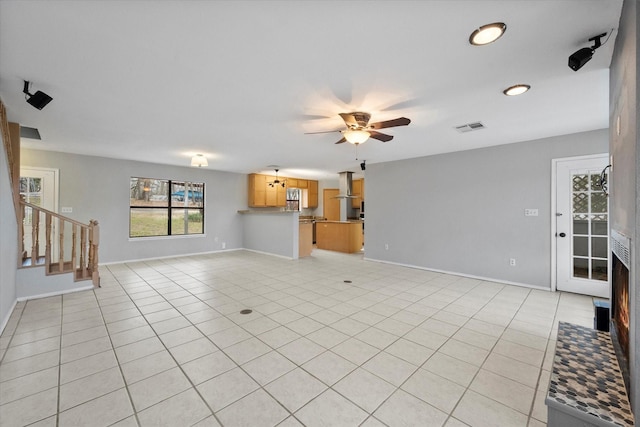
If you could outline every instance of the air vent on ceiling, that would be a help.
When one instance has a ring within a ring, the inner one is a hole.
[[[41,140],[41,137],[39,132],[37,128],[34,128],[21,126],[20,129],[20,134],[21,138],[24,138],[37,140]]]
[[[463,133],[479,130],[483,129],[486,127],[480,122],[472,122],[474,123],[463,124],[465,125],[456,126],[455,128],[458,132]]]

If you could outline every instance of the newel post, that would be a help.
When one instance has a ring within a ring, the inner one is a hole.
[[[99,225],[97,220],[90,220],[89,225],[89,269],[92,275],[92,280],[94,287],[100,287],[100,281],[98,264],[99,260],[98,254],[99,238],[100,234],[99,229]]]

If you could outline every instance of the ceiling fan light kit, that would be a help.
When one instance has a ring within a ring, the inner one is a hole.
[[[496,22],[490,24],[484,25],[473,31],[469,38],[469,43],[476,46],[480,46],[489,44],[495,41],[503,35],[507,27],[505,23],[500,22]]]
[[[360,144],[365,142],[369,138],[371,134],[364,130],[347,130],[343,131],[343,135],[346,140],[350,143],[355,144]]]
[[[339,130],[315,132],[311,132],[311,134],[339,132],[344,136],[335,144],[347,142],[358,145],[364,142],[369,138],[377,139],[383,142],[387,142],[393,139],[392,135],[385,134],[377,131],[377,129],[381,129],[400,126],[405,126],[412,122],[407,117],[402,117],[390,120],[373,123],[369,123],[371,114],[363,112],[351,112],[349,113],[340,113],[339,115],[344,121],[347,128],[343,130]]]

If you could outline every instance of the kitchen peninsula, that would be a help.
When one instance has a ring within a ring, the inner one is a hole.
[[[346,253],[355,253],[362,250],[363,242],[362,221],[356,220],[352,221],[316,221],[316,245],[318,249],[322,249],[336,251]]]
[[[295,260],[301,257],[310,255],[312,248],[312,221],[299,221],[299,211],[276,211],[240,210],[244,232],[243,247],[248,250],[275,255]]]

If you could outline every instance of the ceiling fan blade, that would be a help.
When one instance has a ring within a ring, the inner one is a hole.
[[[354,112],[350,113],[341,113],[339,114],[343,119],[348,127],[362,128],[366,127],[370,119],[370,114],[362,112]]]
[[[324,131],[310,132],[306,132],[303,134],[320,134],[329,133],[340,132],[344,130],[345,129],[338,129],[334,130]]]
[[[370,135],[370,138],[376,139],[385,142],[387,142],[395,138],[391,135],[386,134],[375,131],[369,131]]]
[[[346,142],[346,138],[342,137],[344,138],[342,138],[334,144],[340,144]]]
[[[396,119],[385,121],[370,124],[369,127],[372,129],[381,129],[385,128],[401,126],[405,126],[411,123],[410,119],[403,117],[401,117]]]

